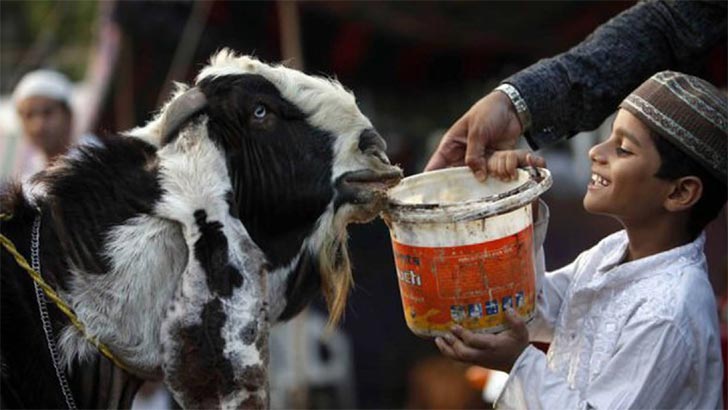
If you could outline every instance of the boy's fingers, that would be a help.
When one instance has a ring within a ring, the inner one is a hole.
[[[542,157],[529,153],[526,158],[529,165],[537,167],[542,167],[540,168],[546,167],[546,161]]]
[[[519,152],[512,152],[511,154],[506,156],[505,162],[506,162],[505,166],[507,173],[507,177],[511,180],[515,178],[516,174],[516,169],[519,164]]]
[[[436,337],[434,341],[438,347],[443,347],[447,349],[451,346],[450,345],[449,343],[445,341],[444,337]]]
[[[512,309],[505,310],[505,316],[506,320],[510,326],[511,332],[515,333],[518,338],[523,338],[525,334],[526,339],[528,336],[528,332],[525,323]]]
[[[435,343],[438,348],[442,354],[451,358],[455,359],[456,357],[455,353],[449,345],[445,342],[443,338],[439,337],[438,337],[436,338],[435,339]]]
[[[483,161],[483,165],[489,174],[493,175],[504,181],[509,181],[517,178],[517,168],[527,166],[546,167],[546,162],[543,158],[525,150],[517,150],[513,151],[496,151],[488,154]]]
[[[475,348],[466,345],[463,341],[458,339],[450,347],[452,351],[454,356],[457,360],[470,362],[474,362],[478,360],[480,355],[482,355],[481,351]]]
[[[460,326],[455,326],[452,330],[453,334],[459,338],[462,342],[466,346],[478,349],[491,349],[493,346],[493,342],[492,338],[495,336],[488,334],[481,334],[475,333],[464,328]]]
[[[505,178],[507,174],[506,169],[506,159],[504,155],[500,155],[498,159],[498,178],[503,179]]]
[[[495,153],[491,153],[487,158],[486,166],[489,174],[492,173],[493,175],[497,171],[498,163],[498,158],[499,156],[496,151]]]

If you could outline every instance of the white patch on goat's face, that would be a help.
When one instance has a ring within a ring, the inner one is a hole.
[[[164,192],[160,201],[155,208],[155,214],[180,222],[187,226],[194,225],[194,211],[205,210],[211,219],[222,220],[228,212],[227,204],[223,201],[212,201],[211,198],[224,198],[231,189],[224,156],[218,147],[208,138],[206,125],[207,119],[203,118],[199,123],[193,124],[182,130],[179,137],[159,150],[158,155],[160,159],[160,183]]]
[[[364,130],[371,129],[372,125],[368,118],[361,113],[356,103],[355,97],[336,80],[307,75],[301,72],[281,65],[275,66],[268,65],[248,56],[238,56],[228,50],[223,50],[211,58],[210,64],[201,71],[196,79],[198,83],[204,78],[231,75],[254,74],[260,75],[275,85],[283,97],[307,115],[307,120],[312,126],[326,131],[335,137],[334,150],[334,163],[332,173],[332,182],[346,172],[372,168],[373,160],[358,150],[359,137]]]

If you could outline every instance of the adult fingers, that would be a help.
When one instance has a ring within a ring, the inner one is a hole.
[[[485,150],[488,137],[476,130],[476,127],[469,127],[467,139],[467,143],[465,157],[465,164],[470,167],[477,179],[482,182],[486,180],[488,174],[487,167],[487,161],[485,157]]]
[[[467,143],[467,121],[464,115],[451,126],[443,136],[435,152],[429,160],[424,170],[429,171],[443,168],[464,163],[465,144]]]
[[[446,168],[448,165],[446,157],[439,150],[439,147],[429,160],[424,170],[425,171],[429,171],[444,168]]]

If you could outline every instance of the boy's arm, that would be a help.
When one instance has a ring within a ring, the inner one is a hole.
[[[579,377],[592,377],[585,392],[572,387],[563,374],[552,369],[548,364],[544,353],[531,346],[524,350],[512,368],[507,383],[496,403],[496,407],[505,409],[516,408],[541,409],[640,408],[672,408],[678,403],[685,403],[685,395],[690,393],[683,388],[689,385],[688,379],[695,361],[688,343],[677,327],[671,322],[658,320],[650,322],[634,323],[625,328],[615,355],[604,359],[608,360],[597,373],[590,375],[580,375],[580,369],[572,373]],[[589,366],[592,371],[599,366],[593,363]]]
[[[539,200],[539,209],[537,213],[538,217],[534,222],[534,249],[536,249],[535,262],[537,287],[537,310],[535,318],[527,325],[531,341],[550,342],[553,336],[553,331],[566,293],[575,276],[581,261],[589,251],[585,251],[572,263],[552,272],[545,272],[545,262],[543,246],[545,240],[550,214],[549,208],[543,201]]]
[[[539,199],[534,207],[534,231],[533,242],[537,287],[537,312],[534,319],[529,323],[528,328],[530,339],[535,341],[550,342],[557,317],[566,292],[578,266],[578,260],[554,272],[546,274],[543,244],[545,240],[550,214],[549,208],[544,201]],[[516,177],[517,168],[526,166],[539,167],[545,167],[546,163],[544,159],[526,150],[502,150],[491,153],[487,161],[487,168],[489,175],[507,181]]]

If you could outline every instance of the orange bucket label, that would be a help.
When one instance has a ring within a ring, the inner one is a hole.
[[[407,323],[411,330],[422,336],[431,336],[448,331],[455,322],[471,330],[493,332],[502,330],[505,321],[504,309],[511,306],[522,318],[529,319],[533,317],[535,302],[535,278],[532,249],[533,225],[515,234],[478,244],[449,247],[422,247],[406,245],[392,240],[402,302]]]

